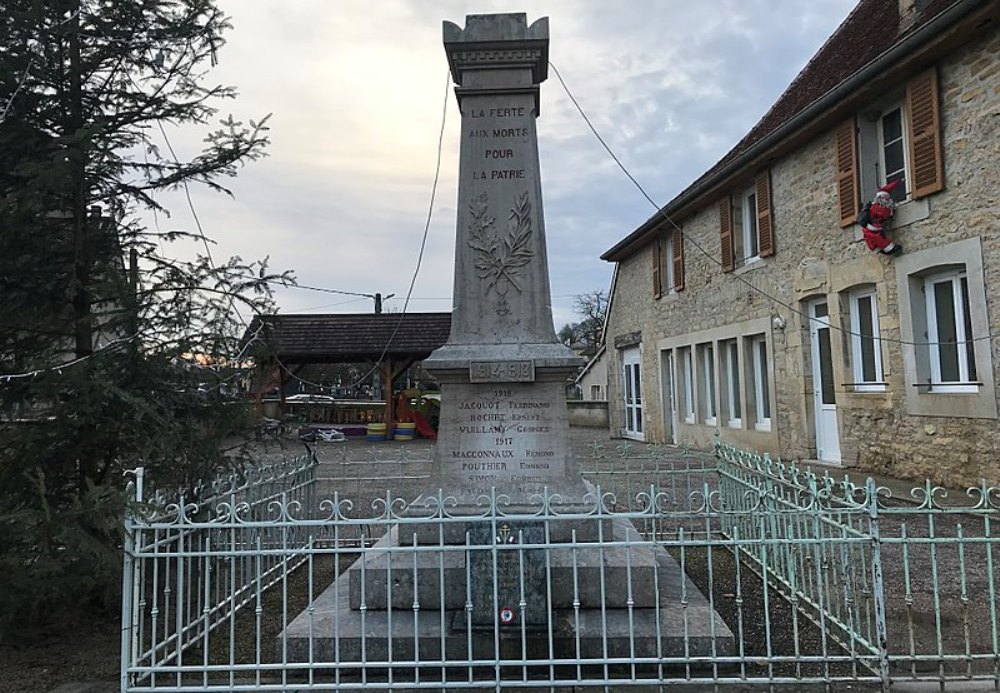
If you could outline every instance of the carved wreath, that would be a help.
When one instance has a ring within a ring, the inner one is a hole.
[[[524,192],[517,197],[510,211],[506,235],[502,238],[494,229],[495,217],[489,214],[487,193],[483,193],[473,199],[470,205],[469,245],[476,253],[475,265],[480,277],[488,282],[486,291],[495,287],[498,293],[505,294],[509,286],[513,286],[520,294],[522,288],[518,281],[522,268],[530,262],[536,253],[529,246],[533,231],[530,215],[531,209],[528,193]]]

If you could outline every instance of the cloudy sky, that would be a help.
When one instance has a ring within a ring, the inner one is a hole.
[[[442,108],[448,96],[441,174],[425,254],[407,311],[445,311],[451,308],[457,186],[459,113],[447,80],[447,63],[440,39],[443,19],[463,25],[465,14],[524,10],[529,20],[550,17],[550,59],[608,143],[652,197],[662,205],[713,164],[751,128],[848,13],[855,0],[717,0],[711,3],[686,0],[521,0],[513,5],[491,0],[219,0],[234,24],[211,79],[238,87],[240,98],[221,107],[243,120],[272,113],[270,157],[248,165],[231,184],[236,199],[193,188],[194,204],[206,234],[216,240],[215,258],[238,255],[248,260],[269,256],[272,268],[293,270],[301,284],[363,294],[396,294],[386,308],[400,310],[416,264],[431,194]],[[538,131],[555,328],[573,319],[573,295],[608,287],[613,269],[598,256],[648,218],[654,210],[599,147],[552,72],[543,87]],[[284,288],[276,294],[283,312],[367,312],[374,307],[370,299]],[[198,153],[201,130],[172,130],[171,141],[181,157]],[[192,217],[182,196],[165,199],[173,216],[160,224],[172,228],[191,228]]]

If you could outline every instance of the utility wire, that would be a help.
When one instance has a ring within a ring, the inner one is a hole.
[[[352,296],[366,298],[375,298],[375,294],[369,294],[319,287],[297,284],[292,285],[287,285],[286,288],[299,289],[334,294]]]
[[[598,131],[567,85],[555,65],[548,62],[568,97],[595,137],[619,168],[641,194],[656,210],[658,215],[666,221],[680,235],[713,263],[724,269],[722,261],[707,250],[690,235],[685,232],[651,197],[614,152]],[[943,342],[912,341],[856,332],[831,323],[823,325],[846,334],[864,339],[875,339],[883,342],[922,347],[944,345],[952,346],[997,338],[1000,334],[988,333],[984,336],[963,340]],[[759,288],[743,276],[732,272],[724,273],[745,284],[748,288],[774,303],[810,321],[817,320],[806,313]]]

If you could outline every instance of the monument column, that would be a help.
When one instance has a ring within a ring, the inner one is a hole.
[[[607,675],[608,653],[628,653],[651,662],[709,652],[725,655],[734,652],[732,633],[663,547],[643,539],[628,518],[600,510],[605,499],[591,495],[569,450],[565,380],[582,361],[557,341],[552,324],[535,128],[541,83],[546,77],[548,40],[547,20],[528,25],[524,14],[467,15],[465,29],[445,21],[444,40],[463,115],[456,254],[455,301],[450,340],[423,363],[441,381],[441,419],[428,500],[440,490],[447,499],[442,507],[414,501],[391,528],[284,630],[279,640],[290,661],[359,663],[362,672],[383,667],[391,672],[420,659],[419,682],[426,687],[437,670],[454,685],[472,674],[469,661],[478,660],[477,672],[528,672],[528,662],[537,658],[531,674],[551,675],[550,658],[575,661]],[[479,499],[494,489],[510,503],[489,509]],[[542,510],[539,501],[544,489],[561,497]]]
[[[584,488],[578,471],[569,458],[565,383],[582,361],[556,339],[552,318],[535,121],[539,114],[540,83],[547,78],[548,20],[544,17],[529,26],[524,13],[467,16],[465,29],[444,21],[444,41],[462,115],[453,316],[450,339],[423,363],[442,382],[442,412],[435,463],[435,483],[467,502],[495,487],[515,502],[524,501],[545,489],[578,498]]]

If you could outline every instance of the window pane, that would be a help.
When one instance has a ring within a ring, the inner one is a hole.
[[[863,296],[858,298],[857,303],[859,322],[861,370],[861,382],[875,382],[879,379],[876,371],[875,350],[876,346],[872,316],[872,296]]]
[[[903,143],[901,139],[897,141],[886,145],[884,150],[885,164],[885,171],[888,177],[901,171],[904,167]]]
[[[736,340],[727,343],[730,408],[731,418],[737,419],[742,417],[741,406],[740,381],[738,366],[738,348]]]
[[[630,403],[632,399],[631,377],[630,370],[631,372],[631,367],[630,363],[625,365],[624,373],[625,399]]]
[[[950,280],[942,281],[933,284],[934,304],[936,317],[938,358],[941,382],[960,382],[959,355],[957,341],[957,326],[954,305],[954,283]]]
[[[815,317],[819,318],[828,316],[828,305],[825,303],[819,303],[815,305],[814,312]]]
[[[758,253],[757,214],[756,195],[752,193],[747,196],[745,212],[746,216],[746,226],[747,230],[744,235],[746,247],[743,255],[747,258],[756,257]]]
[[[833,377],[831,344],[830,343],[830,328],[825,327],[818,329],[817,334],[819,346],[819,360],[821,385],[821,400],[823,404],[835,404]]]
[[[711,418],[716,416],[715,390],[714,355],[712,345],[707,345],[704,350],[704,360],[706,399],[706,417]]]
[[[770,419],[771,415],[769,397],[769,386],[767,372],[767,363],[766,341],[762,340],[757,343],[757,356],[760,366],[760,381],[758,385],[761,397],[758,419]]]
[[[896,203],[905,201],[907,192],[907,188],[905,170],[900,170],[892,173],[886,177],[886,183],[898,180],[902,183],[894,189],[890,194],[891,197]]]
[[[965,351],[968,367],[968,381],[973,382],[978,380],[975,358],[974,341],[973,343],[974,333],[972,327],[971,313],[969,301],[968,281],[966,277],[961,277],[960,281],[961,285],[962,312],[965,329],[964,336],[966,340]]]
[[[635,404],[641,404],[641,395],[640,372],[640,368],[638,364],[633,365],[634,380]]]
[[[886,143],[902,138],[902,129],[901,110],[898,108],[885,114],[882,118],[883,139]]]
[[[672,290],[674,286],[672,256],[672,249],[673,237],[671,235],[666,237],[660,245],[662,251],[660,255],[658,263],[659,267],[659,275],[661,279],[661,289],[664,294]]]

